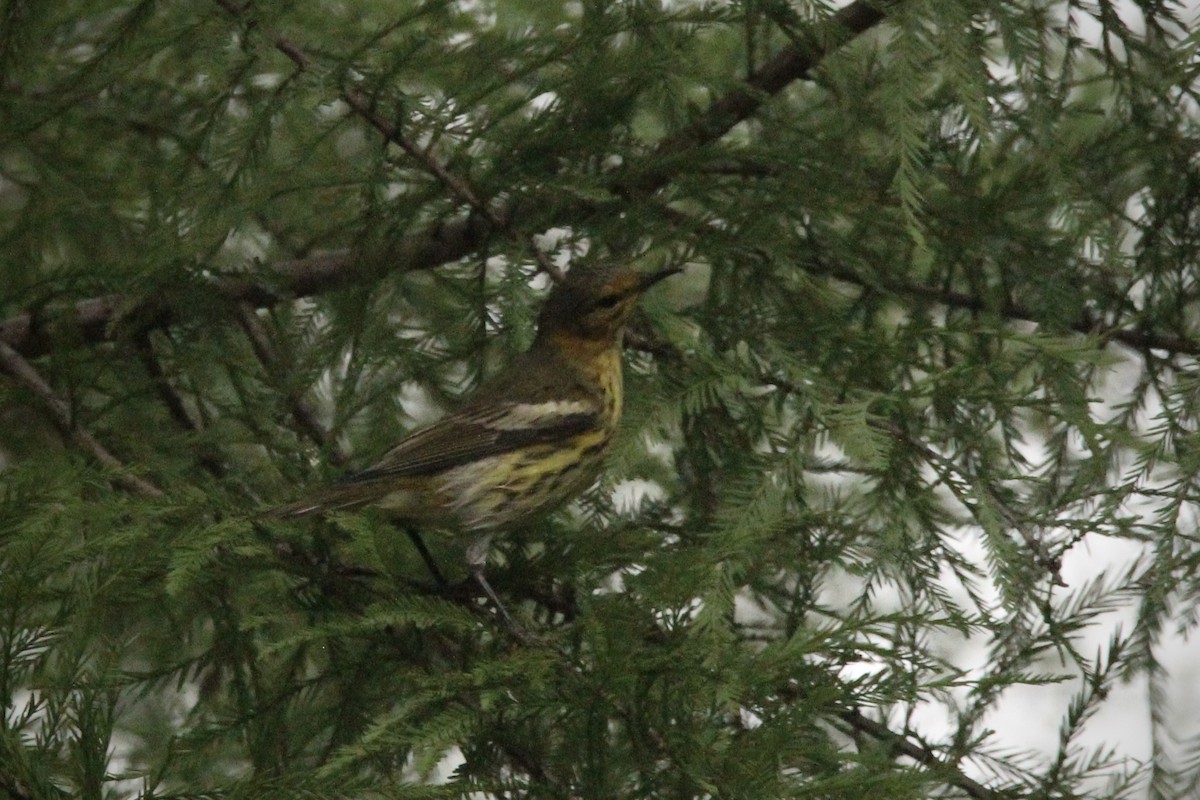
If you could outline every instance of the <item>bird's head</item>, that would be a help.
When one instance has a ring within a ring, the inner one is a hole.
[[[645,274],[623,266],[606,266],[592,269],[576,268],[570,272],[564,282],[554,288],[539,315],[538,332],[539,339],[565,338],[579,342],[606,346],[615,342],[641,295],[654,284],[682,270],[674,268]]]

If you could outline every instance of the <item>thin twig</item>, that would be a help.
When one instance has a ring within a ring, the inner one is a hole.
[[[993,800],[1000,797],[999,793],[986,787],[981,783],[967,776],[954,766],[943,761],[933,749],[926,745],[915,742],[907,736],[893,731],[887,726],[855,710],[840,713],[840,718],[854,730],[866,734],[879,741],[888,743],[895,753],[909,758],[937,773],[945,776],[946,781],[977,800]]]
[[[1046,571],[1054,586],[1066,586],[1061,574],[1061,558],[1053,554],[999,494],[991,483],[984,481],[981,491],[963,470],[950,459],[891,423],[881,420],[872,419],[867,421],[868,427],[900,441],[917,452],[939,475],[947,487],[965,509],[979,522],[979,515],[976,508],[979,503],[986,503],[1006,525],[1021,536],[1037,564]],[[800,388],[788,380],[762,373],[758,378],[764,384],[775,386],[788,393],[800,393]]]
[[[170,417],[181,430],[196,432],[201,430],[200,425],[191,417],[181,396],[169,382],[156,354],[148,332],[144,332],[136,338],[137,353],[145,371],[151,379],[158,394]]]
[[[44,378],[18,353],[4,342],[0,342],[0,368],[33,393],[42,402],[52,421],[74,445],[92,457],[99,464],[115,473],[113,480],[128,491],[144,497],[162,497],[162,491],[148,481],[127,472],[123,464],[87,431],[75,424],[70,405],[58,395]]]
[[[466,181],[458,177],[433,156],[429,149],[420,147],[403,135],[397,126],[377,112],[363,93],[354,87],[345,87],[342,91],[342,98],[352,110],[369,123],[389,141],[395,144],[432,174],[456,196],[498,228],[503,228],[506,224],[503,214],[482,201]],[[309,71],[314,63],[301,46],[283,35],[272,34],[270,38],[275,48],[289,59],[301,71]],[[230,0],[213,0],[233,16],[240,17],[247,7],[238,5]]]
[[[452,171],[433,154],[432,147],[420,147],[401,130],[399,126],[376,111],[374,105],[362,91],[354,87],[346,86],[341,91],[342,98],[353,111],[425,169],[462,202],[486,220],[493,229],[506,232],[519,246],[532,251],[540,269],[557,282],[563,281],[563,274],[534,243],[511,226],[503,205],[485,202],[466,180]],[[286,36],[275,34],[272,38],[273,45],[301,71],[310,71],[313,62],[304,49]],[[237,16],[244,10],[229,0],[214,0],[232,15]]]
[[[203,430],[202,424],[189,413],[181,395],[173,385],[161,365],[148,332],[144,332],[137,337],[137,351],[143,367],[153,383],[157,394],[168,411],[169,416],[180,430],[196,433]],[[198,456],[199,464],[212,475],[221,479],[227,472],[226,467],[212,448],[206,446]]]
[[[863,289],[881,289],[898,296],[928,300],[946,307],[964,311],[993,313],[1005,321],[1040,324],[1034,312],[1019,303],[1007,301],[997,307],[974,295],[955,290],[908,283],[874,275],[869,279],[851,270],[829,265],[821,259],[810,265],[810,272],[828,276]],[[1095,318],[1085,309],[1068,328],[1075,333],[1097,336],[1104,343],[1115,341],[1141,352],[1147,349],[1161,350],[1176,355],[1200,356],[1200,340],[1192,337],[1167,335],[1120,327],[1118,323],[1105,323]]]
[[[239,324],[247,336],[257,357],[267,373],[287,385],[290,365],[274,345],[270,335],[250,303],[243,302],[236,305],[236,314]],[[318,446],[327,450],[329,461],[336,465],[346,464],[348,456],[321,423],[316,410],[299,389],[287,386],[285,394],[289,411],[305,435]]]
[[[878,431],[901,441],[918,452],[933,469],[940,474],[945,485],[974,518],[979,522],[979,515],[975,509],[979,502],[983,502],[1013,530],[1017,531],[1028,547],[1038,565],[1046,571],[1055,586],[1067,586],[1061,574],[1061,558],[1053,554],[1026,523],[1012,510],[990,482],[982,481],[982,490],[975,486],[972,478],[950,459],[923,442],[912,437],[898,427],[884,421],[870,420],[867,425]]]
[[[546,273],[556,282],[561,283],[564,275],[535,244],[512,227],[501,206],[483,202],[466,180],[456,175],[432,154],[432,147],[420,148],[394,124],[376,112],[361,91],[354,88],[346,88],[343,92],[343,98],[352,109],[365,119],[389,141],[397,145],[408,155],[419,163],[458,198],[487,220],[494,229],[506,232],[519,246],[532,252],[539,265],[539,270]],[[296,45],[281,37],[276,44],[285,53],[303,54]],[[305,57],[303,62],[292,59],[298,65],[310,63]]]

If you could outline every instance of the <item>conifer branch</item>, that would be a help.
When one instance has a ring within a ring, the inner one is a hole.
[[[216,288],[226,299],[266,306],[289,297],[309,296],[368,279],[399,264],[406,270],[428,269],[460,259],[480,247],[498,228],[498,222],[508,226],[540,205],[535,198],[501,200],[482,213],[473,203],[471,212],[441,219],[406,237],[391,249],[384,265],[377,259],[362,259],[347,250],[276,263],[269,268],[267,277],[219,279]],[[669,158],[688,148],[713,142],[789,84],[806,76],[819,60],[846,42],[848,34],[863,33],[884,19],[873,3],[857,0],[834,15],[823,29],[830,33],[841,30],[843,34],[804,53],[792,43],[748,78],[746,83],[718,99],[688,128],[664,140],[644,161],[648,168],[634,171],[642,176],[633,183],[616,178],[611,186],[616,193],[649,192],[660,188],[670,180]],[[110,325],[131,302],[128,298],[115,294],[81,300],[69,309],[45,315],[26,312],[0,321],[0,340],[30,358],[48,353],[58,338],[94,343],[111,340]],[[308,68],[309,56],[287,39],[277,40],[275,46],[300,68]],[[594,211],[594,205],[580,199],[564,208],[564,215],[586,216]],[[213,0],[230,14],[239,17],[247,7],[229,0]],[[169,308],[158,307],[151,316],[160,326],[169,324],[173,316]],[[479,200],[466,186],[469,197]]]
[[[237,304],[235,313],[240,326],[247,337],[256,356],[267,374],[285,383],[292,367],[275,346],[268,331],[251,305],[244,301]],[[291,386],[285,390],[286,402],[290,413],[305,436],[317,445],[327,450],[329,461],[336,465],[346,464],[348,456],[321,423],[316,411],[300,389]]]
[[[181,430],[194,432],[201,429],[199,424],[191,417],[181,396],[170,383],[154,351],[148,332],[137,339],[137,350],[139,358],[169,416]]]
[[[783,48],[750,75],[744,83],[716,100],[691,124],[660,142],[648,164],[665,166],[644,172],[636,184],[636,189],[644,193],[659,188],[671,179],[669,166],[673,158],[684,152],[720,139],[736,125],[756,113],[768,99],[772,98],[792,83],[807,78],[812,69],[826,57],[859,35],[881,23],[885,18],[885,9],[901,4],[902,0],[856,0],[810,30],[806,36],[794,36],[792,44]]]
[[[150,335],[147,332],[137,338],[136,348],[141,362],[170,418],[180,430],[188,432],[198,432],[204,429],[202,424],[189,413],[182,396],[171,383],[156,354]],[[211,448],[206,447],[198,456],[198,463],[212,475],[219,478],[226,474],[226,467]]]
[[[77,343],[96,344],[118,339],[119,321],[136,320],[142,330],[166,327],[175,321],[175,311],[160,297],[150,297],[137,302],[122,294],[108,294],[82,300],[64,308],[52,308],[17,314],[0,322],[0,341],[29,359],[47,354],[57,346]],[[306,297],[349,285],[362,278],[373,265],[355,258],[352,252],[345,250],[278,262],[255,274],[254,279],[241,276],[222,276],[209,281],[214,292],[229,301],[245,301],[260,307],[272,305],[288,297]],[[437,246],[408,248],[402,244],[399,252],[413,256],[419,269],[441,263]],[[461,233],[456,226],[449,226],[449,234]]]
[[[344,86],[341,93],[342,100],[360,117],[365,120],[383,136],[385,140],[397,146],[433,176],[458,199],[486,221],[494,231],[504,231],[522,247],[530,250],[539,264],[539,268],[557,282],[562,282],[563,274],[534,243],[511,226],[504,205],[484,201],[467,180],[455,173],[433,154],[432,146],[421,147],[403,132],[399,126],[379,113],[374,104],[361,90],[352,86]],[[277,50],[289,58],[299,71],[309,71],[313,61],[299,44],[282,35],[274,35],[273,43]],[[239,8],[229,0],[215,1],[236,17],[246,8]]]
[[[925,744],[914,741],[907,736],[893,731],[887,726],[855,710],[840,713],[841,719],[855,731],[866,734],[878,741],[888,743],[895,754],[909,758],[918,763],[945,777],[948,783],[960,789],[969,796],[978,800],[997,800],[1001,795],[964,774],[954,766],[943,761],[934,750]]]
[[[907,283],[889,279],[883,276],[873,276],[869,281],[852,270],[819,262],[811,265],[814,274],[823,274],[864,289],[883,289],[897,296],[929,300],[952,309],[981,313],[986,312],[995,314],[1004,321],[1040,323],[1037,316],[1032,310],[1017,302],[1007,302],[996,308],[975,295],[955,290]],[[1200,340],[1194,337],[1153,333],[1138,329],[1123,328],[1118,324],[1107,324],[1095,318],[1085,309],[1077,319],[1067,327],[1075,333],[1098,336],[1104,342],[1115,341],[1137,350],[1161,350],[1173,355],[1200,356]]]
[[[933,470],[965,509],[978,521],[977,505],[983,503],[1010,528],[1020,535],[1039,567],[1043,568],[1054,586],[1067,586],[1061,575],[1061,556],[1053,554],[1009,505],[990,482],[980,481],[967,474],[951,459],[939,453],[932,447],[889,422],[875,419],[867,422],[868,426],[916,451]],[[802,394],[800,387],[787,380],[764,373],[757,376],[760,382],[793,394]]]
[[[385,139],[399,147],[452,192],[456,197],[482,216],[493,226],[498,229],[504,228],[507,224],[501,211],[495,209],[481,199],[467,182],[455,174],[433,155],[430,148],[422,148],[402,133],[398,126],[378,113],[364,93],[354,87],[346,86],[341,93],[342,98],[352,110],[383,135]],[[299,71],[309,71],[313,62],[302,47],[287,37],[279,34],[271,34],[272,43],[277,50],[291,60]],[[249,7],[249,3],[241,6],[229,0],[215,0],[217,4],[237,18]]]
[[[119,460],[86,430],[76,424],[69,404],[57,394],[47,381],[17,352],[0,340],[0,369],[9,374],[14,380],[28,389],[39,399],[52,422],[77,447],[102,466],[114,472],[113,480],[125,490],[144,497],[160,497],[163,493],[156,486],[141,478],[128,472],[123,463]]]
[[[819,60],[853,36],[874,26],[884,19],[883,5],[858,1],[840,10],[806,39],[796,39],[751,75],[744,84],[718,99],[693,124],[661,142],[648,162],[668,164],[668,157],[719,138],[736,124],[754,113],[768,98],[796,80],[805,78]],[[419,163],[473,211],[439,222],[402,240],[388,261],[413,269],[429,268],[461,257],[481,245],[491,233],[510,225],[517,212],[533,205],[510,202],[495,206],[484,203],[467,183],[451,172],[426,149],[419,148],[373,109],[363,94],[351,86],[342,95],[352,109]],[[48,352],[56,338],[100,342],[112,338],[112,321],[123,316],[136,316],[162,326],[171,323],[172,310],[147,301],[134,312],[128,311],[128,300],[117,294],[85,299],[66,311],[46,315],[20,314],[0,322],[0,341],[31,358]],[[356,259],[348,250],[281,262],[271,267],[266,280],[277,288],[246,278],[220,278],[214,283],[218,292],[237,303],[267,306],[285,297],[307,296],[363,280],[377,272],[373,264]],[[1094,335],[1141,350],[1156,349],[1182,355],[1200,355],[1200,341],[1190,337],[1162,335],[1100,324],[1085,313],[1070,327],[1077,332]],[[981,299],[963,292],[883,280],[882,287],[898,295],[933,300],[951,308],[980,311],[988,309]],[[642,192],[659,188],[670,179],[669,166],[642,174],[635,184],[613,183],[615,192],[633,186]],[[311,68],[311,58],[291,40],[277,35],[273,45],[301,70]],[[313,415],[290,399],[301,428],[316,442],[325,438]],[[994,311],[1009,321],[1032,321],[1034,314],[1017,303]],[[852,271],[822,266],[821,273],[866,288],[868,283]],[[246,8],[228,0],[214,0],[231,14],[241,15]],[[537,246],[532,247],[543,269],[555,276],[556,270]],[[267,355],[263,339],[247,331],[261,359]],[[631,344],[645,348],[651,344],[631,335]],[[573,212],[586,214],[589,209],[582,205]],[[239,312],[244,328],[247,314]]]
[[[172,310],[153,299],[132,310],[125,296],[112,294],[84,299],[64,309],[20,313],[0,321],[0,341],[28,359],[46,355],[58,341],[97,344],[114,340],[113,322],[133,315],[145,320],[147,327],[165,327],[175,320]],[[213,289],[228,300],[248,302],[257,307],[267,307],[288,298],[309,297],[361,282],[381,269],[372,259],[360,259],[347,249],[296,259],[290,259],[271,264],[263,280],[226,276],[213,280]],[[405,264],[408,270],[429,269],[462,256],[462,248],[472,249],[482,244],[491,228],[477,217],[466,214],[435,225],[432,231],[406,237],[392,252],[389,264]],[[848,269],[819,265],[812,271],[864,288],[882,288],[896,295],[932,300],[949,308],[978,312],[989,311],[1009,322],[1038,322],[1032,311],[1014,302],[995,309],[979,298],[965,292],[873,278],[870,282]],[[1085,312],[1068,328],[1074,332],[1125,345],[1138,351],[1159,350],[1174,356],[1200,356],[1200,338],[1156,333],[1101,323]],[[643,349],[653,345],[643,341]]]
[[[885,421],[871,420],[866,424],[882,433],[903,442],[907,446],[913,448],[940,477],[943,483],[978,522],[977,506],[984,504],[1011,529],[1016,531],[1026,544],[1038,565],[1046,571],[1055,586],[1067,586],[1061,575],[1061,557],[1052,553],[1000,495],[992,483],[967,474],[950,459],[923,442],[916,439],[900,428]]]

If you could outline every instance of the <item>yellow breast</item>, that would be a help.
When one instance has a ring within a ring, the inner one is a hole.
[[[623,400],[623,381],[620,348],[608,348],[596,357],[592,363],[593,378],[600,389],[603,403],[606,432],[611,433],[618,424],[622,412]]]

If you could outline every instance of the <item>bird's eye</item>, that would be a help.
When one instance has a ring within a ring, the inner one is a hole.
[[[602,309],[611,309],[617,306],[621,299],[620,295],[613,294],[598,298],[596,302],[596,307]]]

